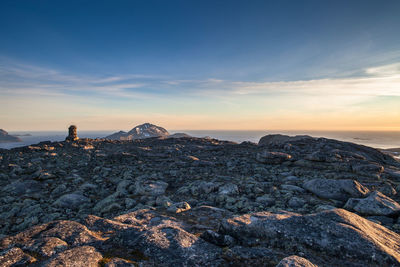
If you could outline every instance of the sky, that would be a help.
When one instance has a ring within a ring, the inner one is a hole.
[[[367,0],[307,1],[290,0],[274,1],[209,1],[205,0],[181,1],[122,1],[58,1],[29,1],[1,0],[0,5],[0,127],[8,131],[29,130],[65,130],[71,123],[83,130],[128,130],[141,123],[150,122],[170,129],[211,130],[400,130],[400,0],[372,1]]]

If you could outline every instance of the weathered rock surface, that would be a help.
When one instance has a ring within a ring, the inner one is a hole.
[[[45,262],[43,262],[43,266],[49,267],[66,266],[79,266],[98,267],[100,261],[103,257],[100,253],[96,251],[96,249],[90,246],[82,246],[80,247],[76,247],[59,253],[54,257]]]
[[[220,229],[221,233],[228,234],[236,238],[241,242],[253,246],[258,243],[259,245],[264,244],[270,247],[283,248],[287,251],[295,252],[300,251],[311,256],[318,252],[324,255],[339,259],[337,265],[341,265],[339,261],[351,260],[355,265],[364,263],[369,264],[396,265],[400,264],[400,235],[390,231],[384,227],[369,221],[353,213],[340,209],[336,209],[315,214],[306,215],[302,216],[294,213],[283,212],[280,214],[274,214],[267,212],[263,212],[243,215],[223,221]]]
[[[23,252],[20,248],[16,247],[13,247],[0,252],[0,265],[5,267],[12,266],[22,266],[35,262],[35,259],[29,255]]]
[[[220,224],[236,215],[266,212],[273,214],[291,214],[288,229],[311,227],[322,240],[333,233],[343,237],[351,229],[359,231],[359,236],[350,231],[351,236],[367,245],[366,224],[356,214],[342,212],[338,215],[344,223],[329,224],[323,229],[318,226],[322,212],[329,212],[342,207],[382,226],[369,228],[373,237],[377,233],[392,239],[392,246],[398,245],[392,234],[400,232],[400,220],[395,203],[400,201],[400,180],[396,174],[400,172],[400,165],[395,159],[372,148],[323,138],[302,137],[298,138],[284,137],[258,145],[248,142],[239,144],[207,138],[172,138],[160,137],[121,141],[96,139],[80,139],[73,142],[44,142],[31,146],[0,151],[0,224],[1,254],[5,262],[12,258],[25,264],[35,261],[41,266],[45,263],[63,261],[63,252],[86,246],[78,258],[86,259],[102,266],[160,265],[160,259],[164,260],[166,265],[178,265],[178,259],[187,265],[275,266],[286,257],[296,254],[319,266],[337,266],[335,252],[320,245],[326,256],[306,246],[303,239],[291,239],[273,246],[262,238],[238,237],[230,233],[220,231]],[[345,265],[346,260],[355,266],[391,266],[383,257],[381,240],[374,239],[368,245],[370,251],[377,250],[380,256],[375,261],[342,252],[339,264]],[[377,200],[385,206],[373,206],[374,215],[363,213],[365,209],[355,208],[360,201],[375,205]],[[256,155],[270,155],[274,155],[268,163],[259,161]],[[380,191],[392,200],[382,197],[371,199],[374,191]],[[348,199],[355,200],[354,205],[344,205]],[[386,244],[387,255],[391,255],[390,246]]]
[[[97,266],[101,264],[111,266],[133,266],[137,264],[147,266],[220,266],[235,265],[244,263],[250,266],[292,266],[330,266],[345,265],[351,262],[351,266],[392,266],[400,264],[400,235],[346,210],[338,209],[307,215],[286,212],[276,213],[262,212],[235,216],[211,207],[204,207],[199,209],[177,215],[173,213],[167,214],[161,210],[152,210],[144,209],[118,216],[112,219],[105,219],[95,216],[88,216],[83,223],[68,221],[57,221],[33,227],[16,235],[3,238],[0,242],[0,261],[5,267],[17,263],[25,264],[34,263],[40,266]],[[307,259],[291,255],[296,254],[304,255]],[[215,217],[216,213],[223,215]]]

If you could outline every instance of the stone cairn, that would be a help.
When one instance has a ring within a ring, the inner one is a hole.
[[[75,141],[79,139],[79,137],[77,135],[77,127],[75,125],[71,125],[69,128],[69,134],[66,138],[66,141]]]

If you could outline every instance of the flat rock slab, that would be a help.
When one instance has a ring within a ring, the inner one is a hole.
[[[294,251],[300,251],[311,254],[316,253],[336,258],[339,266],[341,259],[343,263],[349,260],[359,264],[387,266],[400,264],[400,236],[384,227],[374,223],[355,214],[342,209],[335,209],[314,214],[302,216],[298,214],[285,212],[278,214],[263,212],[248,214],[229,219],[222,222],[220,232],[237,238],[241,242],[245,244],[254,245],[254,242],[264,242],[268,246],[278,248],[284,246],[287,252]]]

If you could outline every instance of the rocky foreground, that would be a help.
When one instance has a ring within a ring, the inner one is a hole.
[[[303,136],[291,137],[275,135],[262,138],[258,145],[246,142],[239,144],[211,139],[187,138],[155,138],[125,141],[83,139],[73,142],[46,142],[33,146],[0,151],[0,251],[0,266],[32,265],[37,266],[290,266],[400,266],[400,188],[400,163],[388,155],[369,147],[328,139]]]

